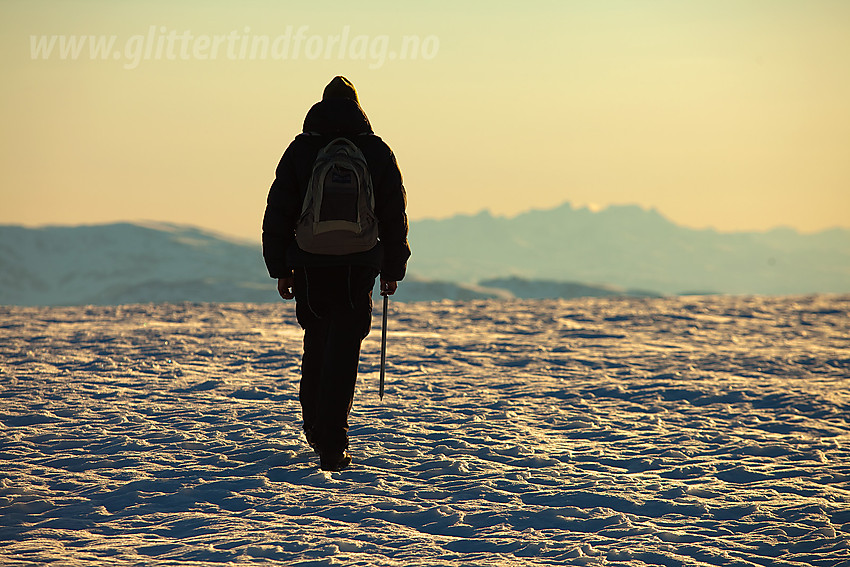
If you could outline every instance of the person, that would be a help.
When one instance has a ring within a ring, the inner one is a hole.
[[[297,320],[304,331],[303,352],[299,393],[306,442],[318,453],[322,470],[338,471],[350,464],[348,420],[354,396],[361,343],[370,331],[372,314],[372,291],[379,273],[381,294],[392,295],[405,275],[410,249],[407,240],[406,196],[401,174],[392,150],[373,130],[362,108],[354,85],[346,77],[336,76],[324,89],[322,99],[310,108],[304,121],[303,130],[287,147],[276,169],[276,175],[269,191],[262,227],[263,256],[270,276],[276,278],[280,296],[285,300],[295,299]],[[341,255],[309,253],[301,249],[296,239],[296,229],[317,155],[330,142],[340,136],[351,140],[363,153],[372,181],[378,230],[377,244],[369,250]]]

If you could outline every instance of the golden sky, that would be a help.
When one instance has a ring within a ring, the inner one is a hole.
[[[147,220],[192,224],[257,241],[265,198],[281,153],[300,129],[305,114],[334,74],[352,79],[374,128],[393,148],[404,174],[412,220],[488,210],[503,216],[569,202],[597,206],[632,203],[655,208],[678,224],[724,230],[762,230],[781,225],[812,231],[850,224],[850,2],[839,0],[550,1],[322,2],[165,2],[4,0],[0,5],[0,60],[1,70],[0,223],[35,225]],[[105,42],[106,49],[91,51],[91,40]]]

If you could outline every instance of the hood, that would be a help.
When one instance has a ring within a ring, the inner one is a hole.
[[[354,85],[346,78],[342,76],[336,76],[325,88],[323,92],[323,100],[331,98],[348,98],[355,101],[359,104],[359,99]]]
[[[364,133],[373,133],[369,120],[357,102],[348,98],[327,98],[313,105],[305,117],[303,128],[304,133],[313,133],[335,135],[354,135]]]

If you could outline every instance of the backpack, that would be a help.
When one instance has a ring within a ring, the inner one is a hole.
[[[306,252],[319,254],[342,255],[371,250],[378,243],[378,229],[373,185],[366,160],[359,148],[350,139],[339,137],[330,142],[318,152],[304,198],[301,215],[296,225],[296,240],[299,247]]]

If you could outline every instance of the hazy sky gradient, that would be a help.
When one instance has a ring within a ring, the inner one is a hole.
[[[850,1],[681,1],[393,2],[194,2],[5,1],[0,6],[0,59],[3,71],[0,224],[74,224],[146,219],[197,225],[257,240],[265,198],[281,153],[301,128],[304,115],[332,76],[342,73],[354,81],[375,130],[394,148],[405,177],[412,220],[488,210],[501,215],[563,203],[607,205],[633,202],[655,208],[679,224],[728,230],[761,230],[784,224],[807,232],[850,223]],[[387,36],[386,60],[345,56],[307,58],[305,41],[298,56],[280,60],[231,60],[222,48],[216,60],[182,59],[141,60],[133,70],[127,58],[89,61],[87,46],[78,60],[32,60],[30,35],[116,35],[115,48],[127,55],[129,38],[148,35],[151,26],[178,34],[276,37],[307,25],[306,36],[361,35],[379,56],[381,36]],[[439,41],[434,58],[389,59],[407,34]]]

